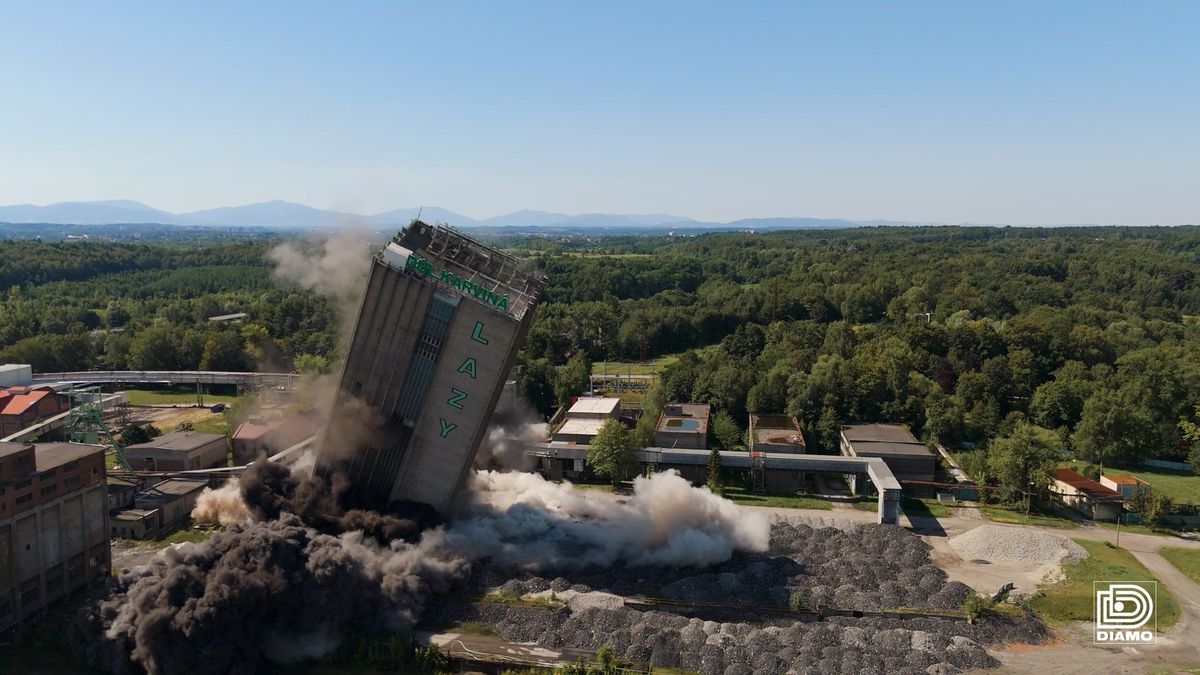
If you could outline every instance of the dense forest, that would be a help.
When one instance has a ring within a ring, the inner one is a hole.
[[[746,411],[790,411],[801,419],[812,447],[830,449],[840,424],[852,421],[902,421],[925,439],[955,445],[984,443],[1026,421],[1053,431],[1061,444],[1094,459],[1182,458],[1189,452],[1178,424],[1200,403],[1200,228],[980,228],[944,227],[655,236],[496,236],[489,242],[522,255],[547,275],[547,286],[521,355],[524,391],[543,412],[583,387],[593,359],[637,360],[682,353],[664,373],[654,399],[706,401],[744,425]],[[48,243],[27,241],[0,242],[0,361],[30,362],[40,371],[93,368],[240,368],[323,370],[338,359],[337,320],[330,299],[274,279],[266,254],[274,242],[259,240],[202,244]],[[208,317],[231,311],[249,314],[241,325],[216,325]]]

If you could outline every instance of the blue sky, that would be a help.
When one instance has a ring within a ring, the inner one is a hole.
[[[0,2],[0,204],[127,198],[175,211],[280,199],[361,212],[434,204],[481,218],[525,207],[570,212],[671,213],[705,219],[769,216],[880,218],[945,222],[1174,224],[1200,221],[1200,3],[1062,2],[801,2],[243,3],[36,3]]]

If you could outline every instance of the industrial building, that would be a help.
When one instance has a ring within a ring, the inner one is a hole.
[[[620,419],[620,398],[611,397],[579,397],[568,410],[552,424],[551,440],[555,442],[587,445],[595,438],[604,422],[610,419]]]
[[[1065,504],[1095,520],[1115,520],[1122,512],[1124,499],[1121,493],[1086,477],[1070,469],[1060,468],[1053,471],[1051,490],[1056,493]]]
[[[70,409],[70,401],[68,397],[58,393],[48,386],[33,387],[22,385],[0,386],[0,437],[7,437],[33,425],[38,421],[66,412]]]
[[[0,632],[37,613],[50,603],[108,574],[111,560],[105,480],[104,447],[73,443],[28,444],[0,442]]]
[[[845,457],[874,457],[883,459],[897,479],[901,481],[933,481],[937,465],[935,456],[925,445],[918,441],[905,426],[894,424],[860,424],[842,426],[840,433],[840,452]],[[856,480],[852,478],[852,490],[856,487]]]
[[[30,386],[32,383],[32,368],[30,364],[0,364],[0,387],[19,386]]]
[[[231,438],[231,447],[234,465],[243,465],[252,461],[260,454],[273,455],[317,434],[320,430],[314,419],[316,414],[306,414],[273,419],[267,419],[259,415],[251,416],[236,429]]]
[[[132,508],[123,509],[113,514],[111,527],[113,537],[130,538],[144,538],[160,536],[177,528],[187,522],[199,496],[208,485],[206,480],[173,478],[160,482],[135,495]]]
[[[663,407],[655,428],[655,445],[663,448],[708,449],[707,437],[711,408],[709,404],[667,403]]]
[[[394,502],[423,502],[439,510],[447,510],[466,478],[542,289],[543,280],[518,259],[484,245],[448,227],[415,220],[374,257],[340,380],[331,418],[321,437],[316,474],[343,473],[350,481],[345,500],[354,505],[381,509]]]
[[[124,451],[126,458],[135,469],[150,471],[176,471],[213,468],[227,465],[227,447],[225,435],[221,434],[191,431],[175,431],[155,438],[148,442],[127,446]]]
[[[749,436],[752,450],[756,452],[787,453],[804,453],[808,450],[798,421],[795,417],[781,414],[757,414],[751,413],[749,417]]]
[[[114,511],[133,507],[135,496],[140,485],[137,479],[115,476],[109,476],[106,482],[108,509]]]

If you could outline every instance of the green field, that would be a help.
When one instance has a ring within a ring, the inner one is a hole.
[[[1176,503],[1185,503],[1200,504],[1200,475],[1178,471],[1141,467],[1135,470],[1115,469],[1111,473],[1127,473],[1147,482],[1151,485],[1152,491],[1167,497]]]
[[[832,503],[827,500],[813,496],[795,493],[772,493],[752,492],[740,487],[726,487],[724,496],[735,503],[758,506],[785,508],[832,510]]]
[[[610,375],[618,374],[623,375],[647,375],[659,373],[678,359],[680,354],[669,354],[642,362],[598,361],[592,363],[592,374],[597,375],[606,373]]]
[[[900,510],[911,517],[933,517],[937,518],[954,516],[953,509],[940,502],[937,499],[904,497],[901,501]]]
[[[997,522],[1010,524],[1033,525],[1064,528],[1076,528],[1080,525],[1072,520],[1058,516],[1048,512],[1040,512],[1036,506],[1028,516],[1022,511],[1018,511],[994,505],[980,505],[979,510],[984,518]]]
[[[615,489],[611,483],[584,483],[574,482],[571,483],[574,488],[579,489],[613,493]]]
[[[1200,549],[1167,546],[1159,549],[1159,553],[1181,571],[1200,585]]]
[[[185,390],[176,389],[172,390],[126,390],[130,405],[185,404],[195,404],[197,400],[196,392],[192,390]],[[212,394],[205,393],[203,397],[205,405],[212,405],[218,403],[231,403],[238,398],[232,395]]]
[[[1147,581],[1156,580],[1154,576],[1126,550],[1113,548],[1107,543],[1076,539],[1077,543],[1088,551],[1089,557],[1075,564],[1063,566],[1064,579],[1054,584],[1042,587],[1030,599],[1030,606],[1049,621],[1060,623],[1074,621],[1093,621],[1094,592],[1093,581]],[[1168,628],[1178,620],[1180,611],[1177,601],[1165,586],[1158,584],[1156,609],[1158,630]]]

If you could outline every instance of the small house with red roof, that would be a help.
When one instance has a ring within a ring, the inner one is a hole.
[[[58,393],[48,386],[9,386],[0,388],[0,438],[6,437],[30,426],[43,419],[68,411],[71,405],[67,396]]]
[[[1122,513],[1124,497],[1121,493],[1086,477],[1070,469],[1061,468],[1054,471],[1051,489],[1068,505],[1095,520],[1114,520]]]
[[[1121,493],[1127,500],[1132,499],[1140,493],[1149,493],[1151,489],[1149,483],[1134,476],[1126,474],[1107,474],[1102,475],[1099,482],[1106,487]]]

